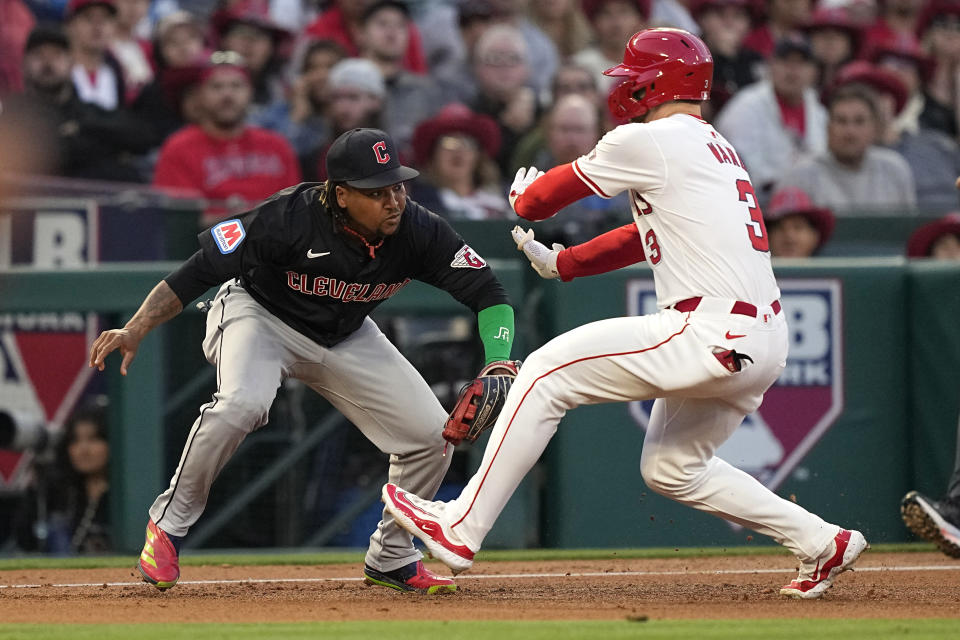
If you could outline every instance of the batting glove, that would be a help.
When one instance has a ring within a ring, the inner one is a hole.
[[[511,207],[516,211],[515,206],[515,202],[524,191],[538,178],[544,175],[544,172],[540,171],[535,167],[532,166],[528,169],[521,168],[517,173],[514,180],[508,197]]]
[[[534,231],[530,229],[525,231],[519,226],[515,226],[511,232],[518,249],[524,252],[532,267],[544,279],[554,279],[559,277],[557,266],[557,260],[559,252],[565,249],[563,244],[554,243],[551,250],[544,245],[534,239]]]

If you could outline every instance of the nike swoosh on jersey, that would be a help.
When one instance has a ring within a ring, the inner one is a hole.
[[[746,336],[746,334],[731,334],[729,330],[728,330],[725,335],[726,340],[727,339],[734,339],[741,338]]]
[[[326,251],[328,252],[313,252],[312,250],[308,250],[307,254],[307,258],[315,258],[325,256],[330,254],[332,252]]]

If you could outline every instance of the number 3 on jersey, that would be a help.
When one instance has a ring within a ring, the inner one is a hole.
[[[644,241],[647,247],[649,255],[649,260],[650,264],[655,265],[659,263],[662,257],[661,254],[660,249],[655,232],[652,229],[647,231],[644,237]]]
[[[765,252],[769,250],[769,242],[767,232],[765,226],[762,212],[757,202],[754,188],[748,180],[740,179],[736,181],[740,201],[747,203],[750,220],[746,225],[749,238],[754,249]]]

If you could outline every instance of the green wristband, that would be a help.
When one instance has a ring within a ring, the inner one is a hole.
[[[477,313],[479,334],[484,346],[485,356],[485,364],[502,360],[509,360],[514,336],[514,312],[511,306],[506,304],[500,304],[483,309]]]

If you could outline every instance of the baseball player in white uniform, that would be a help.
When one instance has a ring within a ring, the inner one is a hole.
[[[709,98],[713,63],[709,50],[696,36],[678,29],[648,29],[635,34],[627,44],[623,63],[604,73],[623,80],[608,101],[614,116],[629,121],[606,134],[588,155],[543,174],[534,168],[519,171],[509,198],[516,213],[527,220],[544,220],[571,202],[594,193],[606,199],[628,189],[634,221],[573,248],[549,248],[533,239],[533,232],[514,228],[514,238],[541,277],[568,279],[601,273],[646,260],[654,273],[659,312],[648,316],[607,319],[582,326],[555,338],[529,356],[516,379],[492,433],[480,468],[457,499],[446,503],[423,500],[391,484],[384,485],[383,498],[390,513],[456,573],[468,569],[477,550],[520,481],[540,456],[565,413],[579,405],[655,398],[641,457],[641,473],[648,487],[664,496],[768,535],[791,550],[802,563],[798,577],[780,590],[781,595],[803,598],[819,598],[838,574],[850,568],[868,545],[861,532],[843,529],[774,494],[752,477],[715,456],[716,449],[730,437],[748,413],[754,412],[785,366],[789,336],[771,264],[766,231],[749,176],[733,147],[700,114],[700,102]]]

